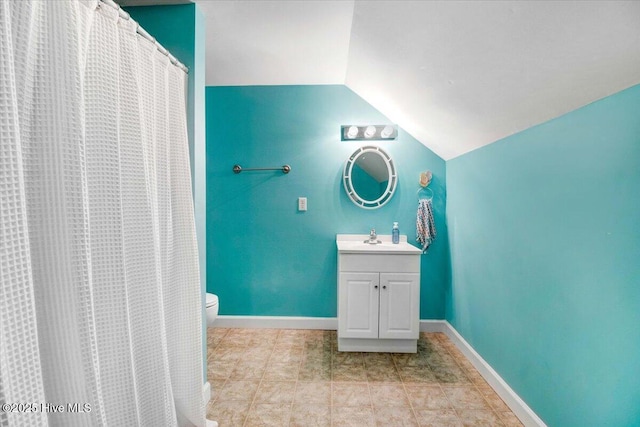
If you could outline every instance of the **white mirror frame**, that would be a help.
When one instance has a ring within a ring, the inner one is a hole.
[[[348,159],[345,165],[343,175],[343,180],[344,188],[350,200],[359,207],[366,209],[376,209],[381,207],[388,203],[395,191],[397,186],[397,174],[394,163],[389,155],[382,149],[376,146],[364,146],[357,149]],[[360,197],[354,189],[351,176],[352,176],[353,167],[359,156],[366,153],[375,153],[380,155],[385,162],[389,176],[387,186],[382,195],[377,200],[367,200]]]

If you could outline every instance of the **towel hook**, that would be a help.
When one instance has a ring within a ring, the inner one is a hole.
[[[420,173],[420,178],[419,183],[421,187],[417,192],[419,200],[429,200],[433,199],[434,192],[428,187],[432,179],[432,173],[429,169],[425,171]]]

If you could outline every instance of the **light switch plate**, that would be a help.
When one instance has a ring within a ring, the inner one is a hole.
[[[298,200],[298,211],[307,211],[307,198],[305,197],[299,197]]]

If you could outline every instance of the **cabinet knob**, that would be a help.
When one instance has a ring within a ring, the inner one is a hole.
[[[383,287],[383,289],[386,289],[387,288],[385,284]]]
[[[375,284],[374,289],[378,289],[378,285],[376,285]]]

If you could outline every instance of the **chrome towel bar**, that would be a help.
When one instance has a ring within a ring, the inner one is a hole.
[[[280,167],[256,168],[243,168],[239,165],[237,164],[233,166],[233,172],[236,174],[242,173],[240,172],[245,171],[260,171],[277,170],[281,170],[284,174],[288,174],[291,170],[291,168],[289,165],[285,165]]]

